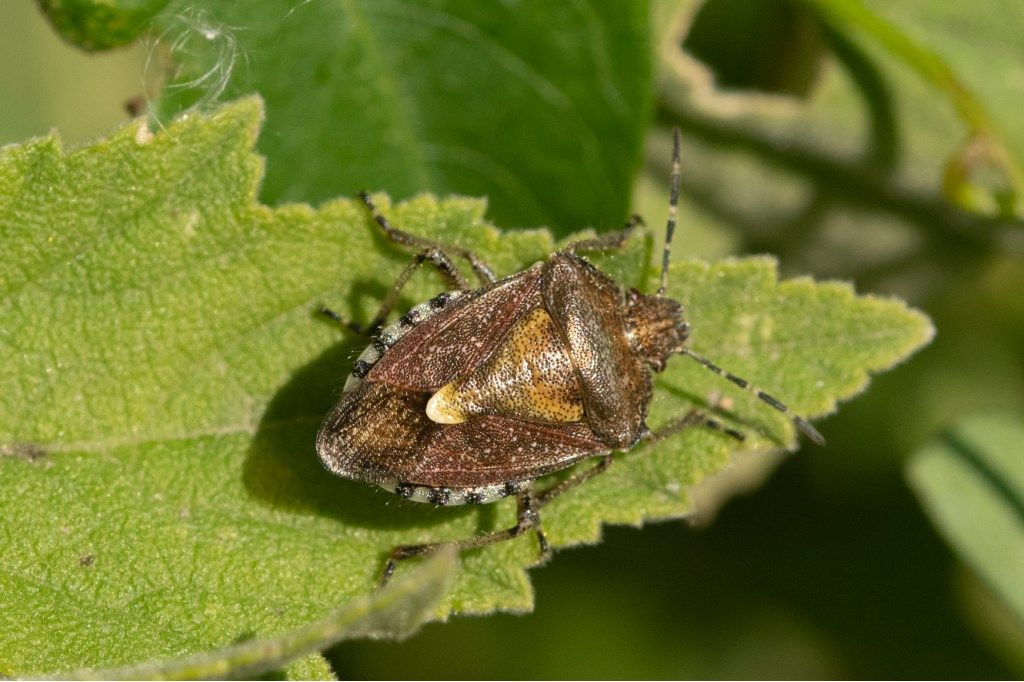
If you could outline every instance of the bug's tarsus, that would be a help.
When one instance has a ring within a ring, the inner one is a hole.
[[[677,220],[678,208],[681,184],[681,132],[677,126],[673,130],[673,151],[670,187],[670,199],[662,259],[662,264],[660,284],[657,294],[660,297],[665,295],[668,287],[668,274],[671,252],[671,247]]]
[[[451,258],[447,255],[449,251],[463,258],[467,261],[482,284],[487,285],[496,281],[493,271],[472,251],[451,245],[444,245],[412,234],[392,226],[388,220],[377,208],[367,191],[361,191],[357,194],[369,210],[375,222],[389,240],[402,245],[417,248],[424,257],[432,262],[452,284],[455,289],[470,289],[468,282],[455,265]]]
[[[546,563],[552,555],[552,551],[543,528],[539,524],[539,518],[534,530],[536,535],[540,552],[540,556],[539,563]]]
[[[638,226],[644,226],[645,222],[640,215],[632,214],[623,229],[605,234],[594,238],[576,241],[569,244],[566,250],[572,253],[587,252],[603,252],[621,249],[625,244]]]
[[[317,313],[324,316],[345,327],[354,331],[359,326],[354,323],[350,322],[338,313],[327,307],[322,305],[318,308]]]
[[[398,561],[427,554],[440,548],[429,545],[405,545],[393,548],[386,563],[378,582],[378,587],[382,588],[387,585],[396,570]]]
[[[779,412],[789,414],[789,408],[779,400],[755,386],[748,381],[723,369],[701,355],[687,348],[682,348],[678,352],[696,361],[703,366],[741,388],[753,394]],[[817,445],[825,445],[825,439],[810,423],[800,416],[790,415],[791,420],[795,427]]]

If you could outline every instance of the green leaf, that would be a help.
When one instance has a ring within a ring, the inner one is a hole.
[[[283,678],[291,680],[335,680],[337,677],[323,654],[319,652],[305,656],[294,661],[284,668]]]
[[[168,0],[59,0],[38,0],[40,8],[64,39],[86,50],[103,50],[122,46],[134,41],[158,13],[168,4]]]
[[[685,50],[714,69],[717,85],[725,90],[756,90],[760,92],[804,96],[809,92],[818,74],[826,51],[820,28],[808,12],[802,12],[789,0],[716,0],[702,3],[693,19],[683,45]],[[722,35],[729,35],[729,41],[722,40]]]
[[[1024,460],[1021,456],[1024,439],[1024,425],[1018,418],[994,415],[971,416],[918,452],[908,465],[908,478],[932,521],[961,556],[1002,598],[1019,617],[1024,618],[1024,476]]]
[[[65,152],[55,136],[0,150],[0,236],[7,254],[0,262],[0,343],[8,360],[0,377],[0,607],[0,673],[104,667],[176,657],[297,628],[372,590],[386,553],[396,544],[467,537],[512,524],[514,500],[473,508],[432,508],[327,474],[314,453],[313,438],[363,343],[314,318],[320,302],[364,322],[410,257],[381,238],[363,208],[350,200],[269,208],[256,202],[262,164],[252,151],[261,117],[259,102],[248,98],[207,116],[189,116],[152,137],[139,120],[96,144]],[[926,342],[933,332],[927,318],[896,300],[856,296],[847,284],[777,279],[774,260],[753,258],[714,263],[680,262],[673,267],[669,292],[688,305],[693,346],[813,418],[865,388],[870,372],[886,369]],[[546,507],[544,525],[554,546],[597,541],[602,523],[634,523],[689,514],[688,487],[726,466],[733,441],[709,430],[693,429],[658,445],[623,454],[610,472]],[[394,222],[422,235],[471,247],[503,275],[544,258],[555,246],[547,230],[500,233],[483,221],[483,201],[424,196],[399,205],[376,199]],[[794,445],[788,419],[693,363],[678,357],[659,378],[650,416],[652,428],[719,395],[733,402],[733,415],[721,417],[754,436],[748,446],[759,451]],[[533,539],[527,537],[462,556],[462,568],[436,614],[529,609],[533,600],[525,568],[538,559]],[[594,260],[625,283],[650,290],[658,256],[647,237],[632,239],[624,253]],[[420,272],[403,294],[400,307],[426,300],[442,287],[437,273]]]
[[[1024,63],[1015,56],[1022,5],[1012,0],[982,0],[975,4],[947,3],[939,13],[928,0],[865,3],[873,12],[860,18],[873,32],[834,20],[826,29],[835,68],[823,69],[814,90],[805,100],[721,91],[705,67],[678,48],[684,31],[673,31],[663,43],[665,78],[659,82],[663,121],[684,129],[684,203],[696,206],[684,224],[712,223],[735,240],[731,250],[779,254],[787,268],[853,278],[872,290],[897,291],[921,300],[953,278],[987,263],[994,248],[1019,234],[1024,221],[1008,217],[994,199],[1005,194],[1007,175],[996,171],[993,154],[1024,158],[1024,119],[1017,114],[1024,91]],[[959,180],[993,180],[988,205],[969,211],[953,204],[946,192],[949,168],[957,172]],[[965,141],[968,132],[958,112],[980,108],[1005,140],[1005,150]],[[936,73],[922,79],[923,65],[911,63],[913,54],[955,74],[963,100],[950,99],[951,87],[935,88]],[[648,165],[657,172],[663,164],[653,152]],[[822,0],[815,5],[862,4]],[[925,46],[931,58],[920,55],[918,46]],[[970,169],[957,161],[971,158]]]
[[[626,217],[651,102],[651,61],[646,4],[624,0],[587,4],[560,1],[528,4],[470,3],[447,0],[413,3],[378,0],[297,2],[293,0],[249,0],[233,2],[174,0],[154,20],[149,30],[169,51],[175,65],[159,98],[154,103],[156,120],[164,122],[188,107],[258,92],[267,104],[267,125],[258,147],[269,161],[261,196],[266,202],[323,200],[365,189],[386,191],[399,198],[426,191],[489,197],[493,218],[509,226],[551,225],[564,234],[584,226],[619,226]],[[106,3],[129,12],[132,0]]]
[[[102,670],[79,670],[68,676],[72,679],[197,679],[251,678],[268,673],[284,664],[287,679],[335,679],[326,660],[321,656],[310,653],[325,649],[345,639],[367,636],[401,638],[413,633],[432,613],[438,599],[450,585],[450,580],[456,567],[454,552],[448,551],[431,558],[417,571],[390,585],[384,590],[355,600],[313,623],[271,638],[249,640],[214,652],[195,655],[180,659]]]
[[[983,103],[938,53],[916,42],[910,35],[872,11],[859,0],[802,0],[838,31],[859,30],[878,42],[912,69],[932,87],[944,93],[969,131],[969,139],[947,165],[944,185],[948,196],[967,208],[978,212],[999,211],[1010,217],[1024,215],[1024,171],[1010,149],[999,126],[992,120]],[[975,175],[984,176],[983,171],[998,173],[997,189],[986,188],[971,178]]]

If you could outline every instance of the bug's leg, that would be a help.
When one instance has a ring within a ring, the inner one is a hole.
[[[338,313],[322,305],[318,312],[334,321],[343,328],[354,333],[368,338],[377,333],[398,300],[401,290],[418,267],[429,257],[425,254],[421,253],[415,255],[390,288],[373,319],[365,325],[361,325],[345,318]]]
[[[565,250],[573,253],[584,252],[601,252],[621,249],[635,230],[638,225],[646,225],[639,215],[634,214],[629,219],[622,230],[612,232],[590,239],[576,241],[569,244]]]
[[[540,562],[544,563],[551,557],[551,549],[542,527],[539,512],[539,504],[531,492],[517,497],[517,526],[526,523],[528,528],[532,528],[536,536],[540,553]]]
[[[339,325],[342,329],[363,337],[369,339],[371,335],[363,326],[351,321],[335,311],[321,304],[316,313],[329,319]]]
[[[609,454],[601,457],[596,465],[560,482],[536,496],[535,508],[539,509],[569,490],[578,486],[604,472],[610,467],[614,460],[613,455]]]
[[[698,425],[702,425],[725,434],[741,442],[745,441],[747,437],[743,433],[728,427],[712,417],[697,409],[692,409],[684,415],[670,422],[656,431],[649,434],[644,440],[648,443],[657,443],[687,428]]]
[[[413,545],[399,545],[391,551],[382,573],[379,585],[383,587],[389,581],[395,570],[398,562],[406,559],[428,555],[445,547],[454,547],[459,551],[484,547],[515,538],[532,529],[536,532],[543,560],[550,554],[550,549],[540,526],[540,520],[538,512],[539,506],[532,492],[524,492],[517,497],[517,523],[510,528],[463,540]]]
[[[396,304],[402,289],[416,270],[429,256],[424,253],[417,253],[395,281],[382,301],[376,314],[368,324],[361,325],[346,319],[331,309],[321,306],[319,312],[336,322],[344,328],[357,334],[369,338],[379,332],[389,314]]]
[[[751,383],[745,379],[739,377],[721,368],[706,358],[687,348],[682,348],[678,352],[696,361],[709,370],[715,373],[741,388],[755,395],[761,400],[781,413],[789,414],[793,425],[813,442],[818,445],[825,445],[825,438],[806,420],[800,416],[791,414],[788,407],[780,401]]]
[[[452,282],[454,288],[469,289],[468,283],[445,252],[449,251],[463,258],[468,262],[481,283],[485,285],[493,283],[496,279],[491,269],[472,251],[451,245],[443,245],[393,227],[384,215],[380,213],[367,192],[363,191],[358,194],[371,213],[375,222],[389,240],[402,245],[417,248]]]

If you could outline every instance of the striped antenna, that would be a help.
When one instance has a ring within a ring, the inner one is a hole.
[[[678,352],[693,359],[708,369],[743,389],[754,394],[761,400],[780,412],[789,414],[789,408],[777,399],[754,386],[750,382],[722,369],[706,358],[686,348],[682,348]],[[825,445],[825,439],[810,423],[800,416],[792,415],[791,420],[795,427],[817,445],[821,446]]]
[[[666,293],[668,282],[668,273],[671,250],[671,245],[676,225],[681,182],[681,133],[679,127],[673,127],[673,153],[670,186],[670,198],[663,254],[660,286],[656,295],[663,298]]]

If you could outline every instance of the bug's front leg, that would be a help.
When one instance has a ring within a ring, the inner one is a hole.
[[[619,250],[623,247],[638,226],[646,225],[639,215],[633,214],[622,230],[601,235],[595,238],[575,241],[569,244],[566,250],[573,253],[586,252],[605,252]]]
[[[515,525],[507,529],[459,541],[450,541],[433,543],[397,546],[390,553],[383,570],[379,583],[380,587],[386,586],[393,574],[399,561],[427,555],[446,547],[454,547],[459,551],[484,547],[515,538],[530,530],[535,530],[541,552],[541,560],[544,561],[550,556],[551,550],[540,524],[539,506],[532,492],[528,491],[517,496],[517,521]]]
[[[601,457],[596,465],[573,476],[564,480],[541,493],[536,496],[535,506],[539,509],[567,491],[578,486],[604,472],[610,467],[614,460],[614,456],[610,454]]]
[[[690,427],[700,425],[725,434],[740,442],[746,441],[746,435],[726,426],[716,419],[709,416],[699,409],[693,408],[682,416],[670,422],[656,431],[649,433],[644,440],[648,443],[658,443],[679,432]]]

